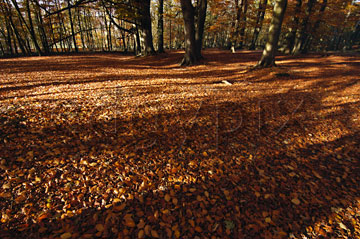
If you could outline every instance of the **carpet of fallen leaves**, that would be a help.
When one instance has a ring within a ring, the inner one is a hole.
[[[235,54],[216,50],[206,50],[203,64],[185,68],[178,67],[183,53],[176,51],[143,59],[119,54],[86,54],[6,59],[0,60],[0,203],[1,216],[0,238],[277,238],[360,238],[360,56],[339,54],[295,56],[281,56],[277,58],[278,67],[251,71],[250,67],[260,58],[260,52],[241,51]]]

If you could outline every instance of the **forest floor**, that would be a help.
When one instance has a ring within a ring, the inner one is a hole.
[[[235,54],[216,50],[206,50],[204,63],[184,69],[178,66],[183,53],[178,51],[150,57],[140,58],[118,54],[84,54],[64,56],[0,59],[0,205],[1,215],[0,234],[1,238],[217,238],[360,238],[360,56],[335,54],[325,55],[277,56],[278,67],[251,71],[248,67],[254,65],[260,57],[260,52],[241,51]]]

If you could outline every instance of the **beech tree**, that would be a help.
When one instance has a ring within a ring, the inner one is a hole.
[[[76,41],[76,37],[74,27],[72,16],[72,14],[70,0],[67,0],[68,12],[69,16],[69,20],[71,29],[71,33],[74,47],[76,52],[78,52],[78,47]]]
[[[16,0],[11,0],[18,14],[18,15],[22,22],[23,23],[30,34],[31,38],[36,49],[38,54],[42,56],[43,52],[40,47],[38,43],[37,39],[33,22],[32,17],[30,6],[30,2],[29,0],[25,0],[24,4],[25,4],[26,15],[28,19],[27,20],[29,21],[26,21],[18,4]]]
[[[282,24],[287,5],[287,0],[276,0],[275,3],[273,11],[273,15],[269,29],[268,38],[260,60],[257,64],[256,67],[268,67],[275,66],[275,55],[278,47],[278,43]]]
[[[285,36],[284,48],[283,51],[288,54],[289,53],[291,52],[294,46],[296,34],[298,27],[300,19],[299,20],[299,15],[301,12],[302,0],[296,0],[296,4],[294,9],[293,16],[292,16],[289,24],[288,31]]]
[[[256,45],[257,40],[262,27],[267,5],[267,0],[260,0],[259,3],[257,14],[256,21],[255,25],[252,39],[250,47],[251,50],[254,50]]]
[[[121,0],[116,2],[109,0],[104,0],[102,5],[106,8],[115,8],[115,17],[108,9],[106,10],[111,22],[120,30],[133,34],[135,45],[134,43],[135,53],[139,50],[141,55],[151,55],[155,54],[153,43],[152,30],[152,21],[150,13],[151,0],[141,0],[125,1]],[[123,21],[128,23],[129,29],[121,26],[115,22],[114,17],[119,21]]]
[[[309,24],[310,17],[312,13],[315,2],[315,0],[308,0],[306,7],[305,14],[305,16],[302,20],[299,28],[298,28],[296,33],[294,45],[292,50],[292,54],[297,54],[301,53],[304,48],[305,43],[308,38],[308,33],[307,29]]]
[[[154,46],[153,45],[152,28],[150,10],[150,5],[151,1],[149,0],[137,0],[137,6],[139,7],[140,19],[139,23],[140,21],[139,27],[141,32],[140,37],[142,45],[142,55],[151,55],[155,54]]]
[[[184,22],[185,44],[185,54],[183,59],[180,65],[191,65],[199,61],[202,57],[201,53],[204,25],[206,16],[207,0],[198,0],[195,8],[190,0],[180,0]],[[195,13],[197,13],[197,23],[195,28]]]
[[[163,13],[164,7],[164,0],[159,0],[158,5],[158,18],[157,35],[157,42],[158,50],[157,48],[158,53],[163,53],[164,51],[164,15],[163,17],[164,11]]]
[[[235,0],[234,5],[235,3],[235,10],[236,14],[235,19],[232,24],[232,30],[230,40],[231,50],[234,54],[236,48],[242,48],[244,38],[246,19],[246,15],[248,7],[248,1],[246,0]],[[239,42],[239,47],[238,45]]]
[[[206,18],[207,2],[207,0],[199,0],[198,3],[196,10],[196,23],[195,21],[196,26],[195,39],[196,49],[196,53],[197,57],[201,59],[202,57],[201,52],[203,44],[204,27]]]

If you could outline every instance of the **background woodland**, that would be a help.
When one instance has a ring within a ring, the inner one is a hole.
[[[203,45],[196,48],[219,48],[236,50],[241,49],[263,49],[268,37],[269,26],[272,18],[275,1],[269,0],[206,0],[188,1],[168,0],[35,0],[0,0],[0,55],[4,56],[25,55],[46,55],[54,53],[94,51],[120,51],[146,55],[162,52],[166,49],[180,49],[185,47],[184,21],[182,12],[189,12],[193,15],[195,28],[196,38],[201,37]],[[290,0],[287,5],[279,42],[279,49],[286,53],[296,54],[311,51],[319,51],[346,50],[358,48],[360,33],[359,13],[360,9],[357,1],[345,0],[322,1],[310,0]],[[189,9],[181,8],[187,4]]]

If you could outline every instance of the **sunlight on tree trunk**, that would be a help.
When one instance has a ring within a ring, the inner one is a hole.
[[[283,20],[286,9],[287,4],[287,0],[276,0],[274,7],[273,13],[273,17],[270,24],[268,38],[267,42],[263,51],[262,57],[255,67],[258,68],[275,66],[275,55],[277,50],[280,33]]]

